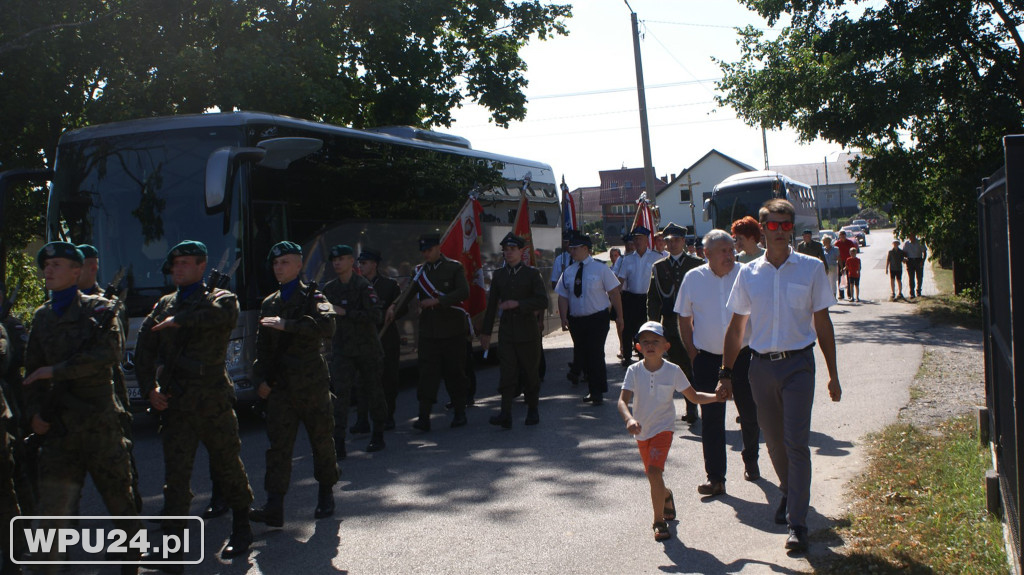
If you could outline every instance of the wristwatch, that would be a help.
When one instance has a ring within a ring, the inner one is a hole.
[[[719,380],[723,379],[727,379],[732,380],[732,369],[724,366],[720,367],[718,374],[718,378]]]

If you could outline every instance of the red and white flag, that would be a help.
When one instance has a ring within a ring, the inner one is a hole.
[[[477,200],[470,198],[460,211],[459,215],[449,227],[441,241],[440,248],[444,256],[462,263],[470,289],[470,297],[459,305],[472,317],[486,310],[486,291],[483,277],[479,235],[481,224],[482,207]]]
[[[626,233],[630,233],[640,225],[653,233],[656,229],[654,223],[654,219],[650,205],[645,192],[637,199],[638,208],[631,227]]]
[[[525,244],[523,250],[522,259],[523,263],[529,266],[534,266],[534,251],[529,214],[529,205],[527,196],[523,195],[520,202],[513,228],[513,233],[517,236],[524,238]]]

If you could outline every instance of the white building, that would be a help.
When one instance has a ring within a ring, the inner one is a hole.
[[[691,233],[695,232],[697,236],[702,236],[711,230],[711,222],[702,220],[703,200],[709,197],[714,187],[723,180],[732,175],[757,169],[713,149],[677,176],[673,176],[667,186],[657,194],[655,202],[660,212],[660,226],[663,227],[671,222],[687,228]],[[696,200],[691,203],[691,197]]]

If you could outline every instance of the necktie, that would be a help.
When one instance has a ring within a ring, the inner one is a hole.
[[[583,292],[582,286],[583,280],[583,264],[584,263],[580,262],[577,271],[574,283],[574,295],[577,297],[581,297]]]

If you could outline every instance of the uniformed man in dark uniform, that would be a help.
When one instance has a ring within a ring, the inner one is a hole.
[[[25,417],[30,421],[32,432],[44,439],[39,462],[40,484],[39,515],[68,516],[80,497],[86,473],[90,475],[112,516],[137,516],[131,488],[132,475],[127,447],[119,419],[120,406],[113,395],[113,368],[120,360],[122,335],[109,301],[101,297],[81,294],[77,285],[84,257],[74,244],[51,241],[40,250],[37,260],[45,279],[45,286],[51,293],[49,301],[35,311],[26,352],[26,376],[23,384],[28,386]],[[131,539],[142,526],[138,519],[118,519],[113,522]],[[61,528],[67,520],[53,519],[39,522],[41,528]],[[125,565],[121,572],[137,572],[137,565]],[[131,549],[124,559],[130,560],[138,555],[138,549]],[[54,560],[56,555],[48,554],[45,559]]]
[[[383,350],[377,331],[382,314],[376,294],[369,281],[354,272],[355,258],[354,251],[349,245],[336,245],[330,249],[331,262],[338,277],[324,285],[323,292],[333,307],[337,329],[332,342],[331,380],[335,395],[334,414],[334,437],[337,459],[343,459],[346,455],[345,440],[355,375],[359,375],[358,402],[368,407],[372,423],[372,437],[365,451],[375,452],[386,448],[383,433],[387,415],[387,406],[381,382]]]
[[[369,281],[378,298],[379,306],[384,312],[381,323],[377,325],[384,355],[381,379],[387,405],[387,417],[384,430],[395,429],[395,414],[399,383],[400,347],[400,337],[395,320],[408,312],[408,302],[400,310],[393,307],[401,292],[400,284],[394,279],[380,274],[379,267],[382,257],[381,251],[365,247],[360,253],[357,260],[361,275]],[[358,405],[359,421],[369,422],[368,407],[361,401]],[[380,331],[386,323],[387,327]]]
[[[678,315],[674,311],[677,296],[685,273],[706,263],[701,259],[688,254],[686,248],[686,229],[671,222],[662,231],[670,255],[657,261],[652,268],[652,278],[647,298],[648,306],[648,320],[660,322],[664,327],[665,335],[671,345],[668,353],[669,361],[681,367],[689,380],[692,381],[692,369],[690,359],[681,340],[678,325]],[[682,420],[692,424],[698,417],[697,405],[686,399],[686,413],[682,416]]]
[[[266,400],[266,425],[270,446],[266,453],[265,488],[269,497],[265,506],[250,513],[250,520],[276,527],[283,526],[284,515],[283,500],[290,483],[294,445],[300,421],[304,424],[312,449],[315,478],[319,485],[318,502],[314,515],[317,520],[334,514],[333,488],[339,477],[333,435],[334,424],[328,367],[322,353],[324,340],[335,333],[334,313],[331,305],[314,286],[303,284],[299,277],[303,264],[301,246],[285,240],[275,245],[268,256],[280,289],[263,300],[257,338],[256,362],[253,367],[254,381],[259,396]]]
[[[425,262],[417,266],[413,281],[420,307],[418,345],[419,380],[417,387],[417,396],[419,403],[419,416],[413,427],[422,431],[429,431],[432,407],[436,400],[442,374],[455,411],[450,427],[466,426],[466,397],[468,384],[466,374],[466,342],[469,335],[469,320],[465,311],[457,306],[469,297],[470,290],[462,264],[446,257],[440,251],[440,235],[427,233],[419,238],[419,248]]]
[[[196,450],[201,441],[209,452],[214,481],[219,484],[233,513],[232,533],[221,554],[225,559],[246,554],[253,539],[248,515],[253,496],[240,455],[240,438],[234,404],[234,389],[226,370],[225,359],[230,336],[237,323],[239,311],[236,295],[203,282],[207,260],[207,247],[198,241],[183,241],[170,250],[164,264],[164,273],[170,275],[178,290],[161,298],[141,326],[136,347],[136,373],[142,393],[162,416],[162,435],[165,465],[165,513],[170,516],[188,516],[192,496],[190,485]],[[184,520],[164,519],[163,531],[180,535],[185,527]],[[165,571],[180,565],[166,565]]]
[[[493,272],[488,298],[488,303],[481,328],[480,341],[484,350],[489,348],[495,317],[500,313],[498,353],[501,367],[501,375],[499,389],[502,397],[500,413],[490,419],[490,423],[507,428],[512,426],[511,407],[521,382],[528,409],[525,425],[535,425],[540,421],[538,407],[540,382],[538,366],[540,360],[542,334],[536,318],[536,312],[546,310],[548,301],[543,280],[538,269],[526,265],[522,262],[523,250],[526,244],[524,239],[509,232],[501,242],[505,265]]]

